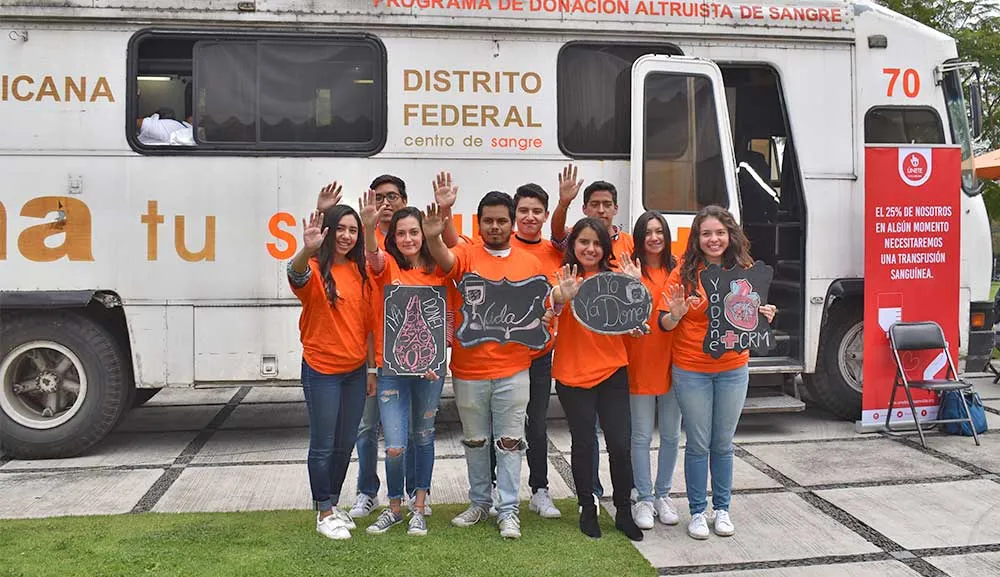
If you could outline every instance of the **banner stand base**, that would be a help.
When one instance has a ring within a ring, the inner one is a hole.
[[[856,433],[863,434],[882,432],[893,433],[912,431],[916,432],[916,425],[912,420],[908,421],[901,421],[897,424],[894,420],[892,423],[893,431],[886,431],[884,424],[870,423],[865,423],[860,420],[855,421],[854,429]]]

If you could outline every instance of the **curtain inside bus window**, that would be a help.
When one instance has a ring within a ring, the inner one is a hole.
[[[206,142],[255,142],[257,138],[257,47],[255,42],[205,41],[196,43],[194,52],[195,66],[196,116],[199,140]]]
[[[375,88],[374,74],[377,55],[372,46],[328,43],[290,43],[262,42],[260,57],[260,104],[261,142],[295,142],[328,143],[339,142],[362,143],[374,140],[374,123],[376,99],[373,95]]]
[[[711,81],[707,77],[665,73],[655,73],[647,76],[644,82],[645,114],[643,171],[643,202],[646,209],[674,212],[695,212],[708,204],[717,204],[728,208],[728,204],[717,114]]]
[[[628,158],[631,146],[631,71],[634,61],[644,54],[682,54],[677,47],[666,44],[613,44],[580,42],[568,44],[559,54],[557,65],[558,134],[560,146],[569,156],[591,158]]]
[[[962,189],[968,195],[973,196],[980,193],[981,189],[974,168],[974,154],[965,100],[963,94],[962,82],[958,70],[953,70],[945,73],[943,85],[953,144],[960,144],[962,151]]]

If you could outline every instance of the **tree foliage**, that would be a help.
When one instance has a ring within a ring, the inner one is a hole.
[[[956,39],[959,56],[964,60],[975,61],[980,64],[980,79],[983,90],[983,133],[976,143],[976,154],[1000,148],[1000,10],[994,0],[883,0],[879,2],[892,10],[938,30]],[[987,181],[984,193],[984,199],[992,220],[1000,220],[1000,184]]]

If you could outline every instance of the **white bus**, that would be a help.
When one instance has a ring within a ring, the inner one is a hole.
[[[751,360],[754,383],[777,384],[777,390],[748,400],[746,411],[801,410],[794,375],[802,375],[812,397],[843,418],[858,418],[861,403],[864,165],[865,143],[960,144],[963,151],[961,277],[961,351],[969,370],[980,370],[992,347],[990,228],[971,159],[981,111],[974,63],[959,62],[954,40],[868,1],[810,0],[754,2],[631,0],[256,0],[223,2],[204,0],[0,0],[0,443],[8,456],[42,458],[79,454],[105,436],[128,410],[164,387],[295,383],[299,380],[298,306],[285,281],[284,265],[298,247],[301,222],[324,183],[340,181],[352,202],[379,173],[399,174],[408,184],[409,203],[422,206],[431,200],[430,182],[437,171],[450,170],[462,189],[456,210],[463,234],[473,234],[475,207],[484,192],[536,181],[558,198],[557,172],[572,161],[583,179],[612,181],[620,192],[617,222],[628,228],[645,209],[665,213],[679,254],[695,210],[708,203],[721,203],[737,215],[752,242],[752,255],[776,268],[770,300],[778,306],[776,350]],[[180,132],[162,144],[140,134],[139,119],[155,123],[154,112]]]

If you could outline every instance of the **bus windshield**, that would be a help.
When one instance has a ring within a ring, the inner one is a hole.
[[[944,76],[943,85],[949,122],[953,143],[961,145],[962,153],[962,188],[967,195],[974,196],[981,193],[982,189],[975,174],[973,146],[965,100],[963,94],[961,77],[958,70],[950,70]]]

